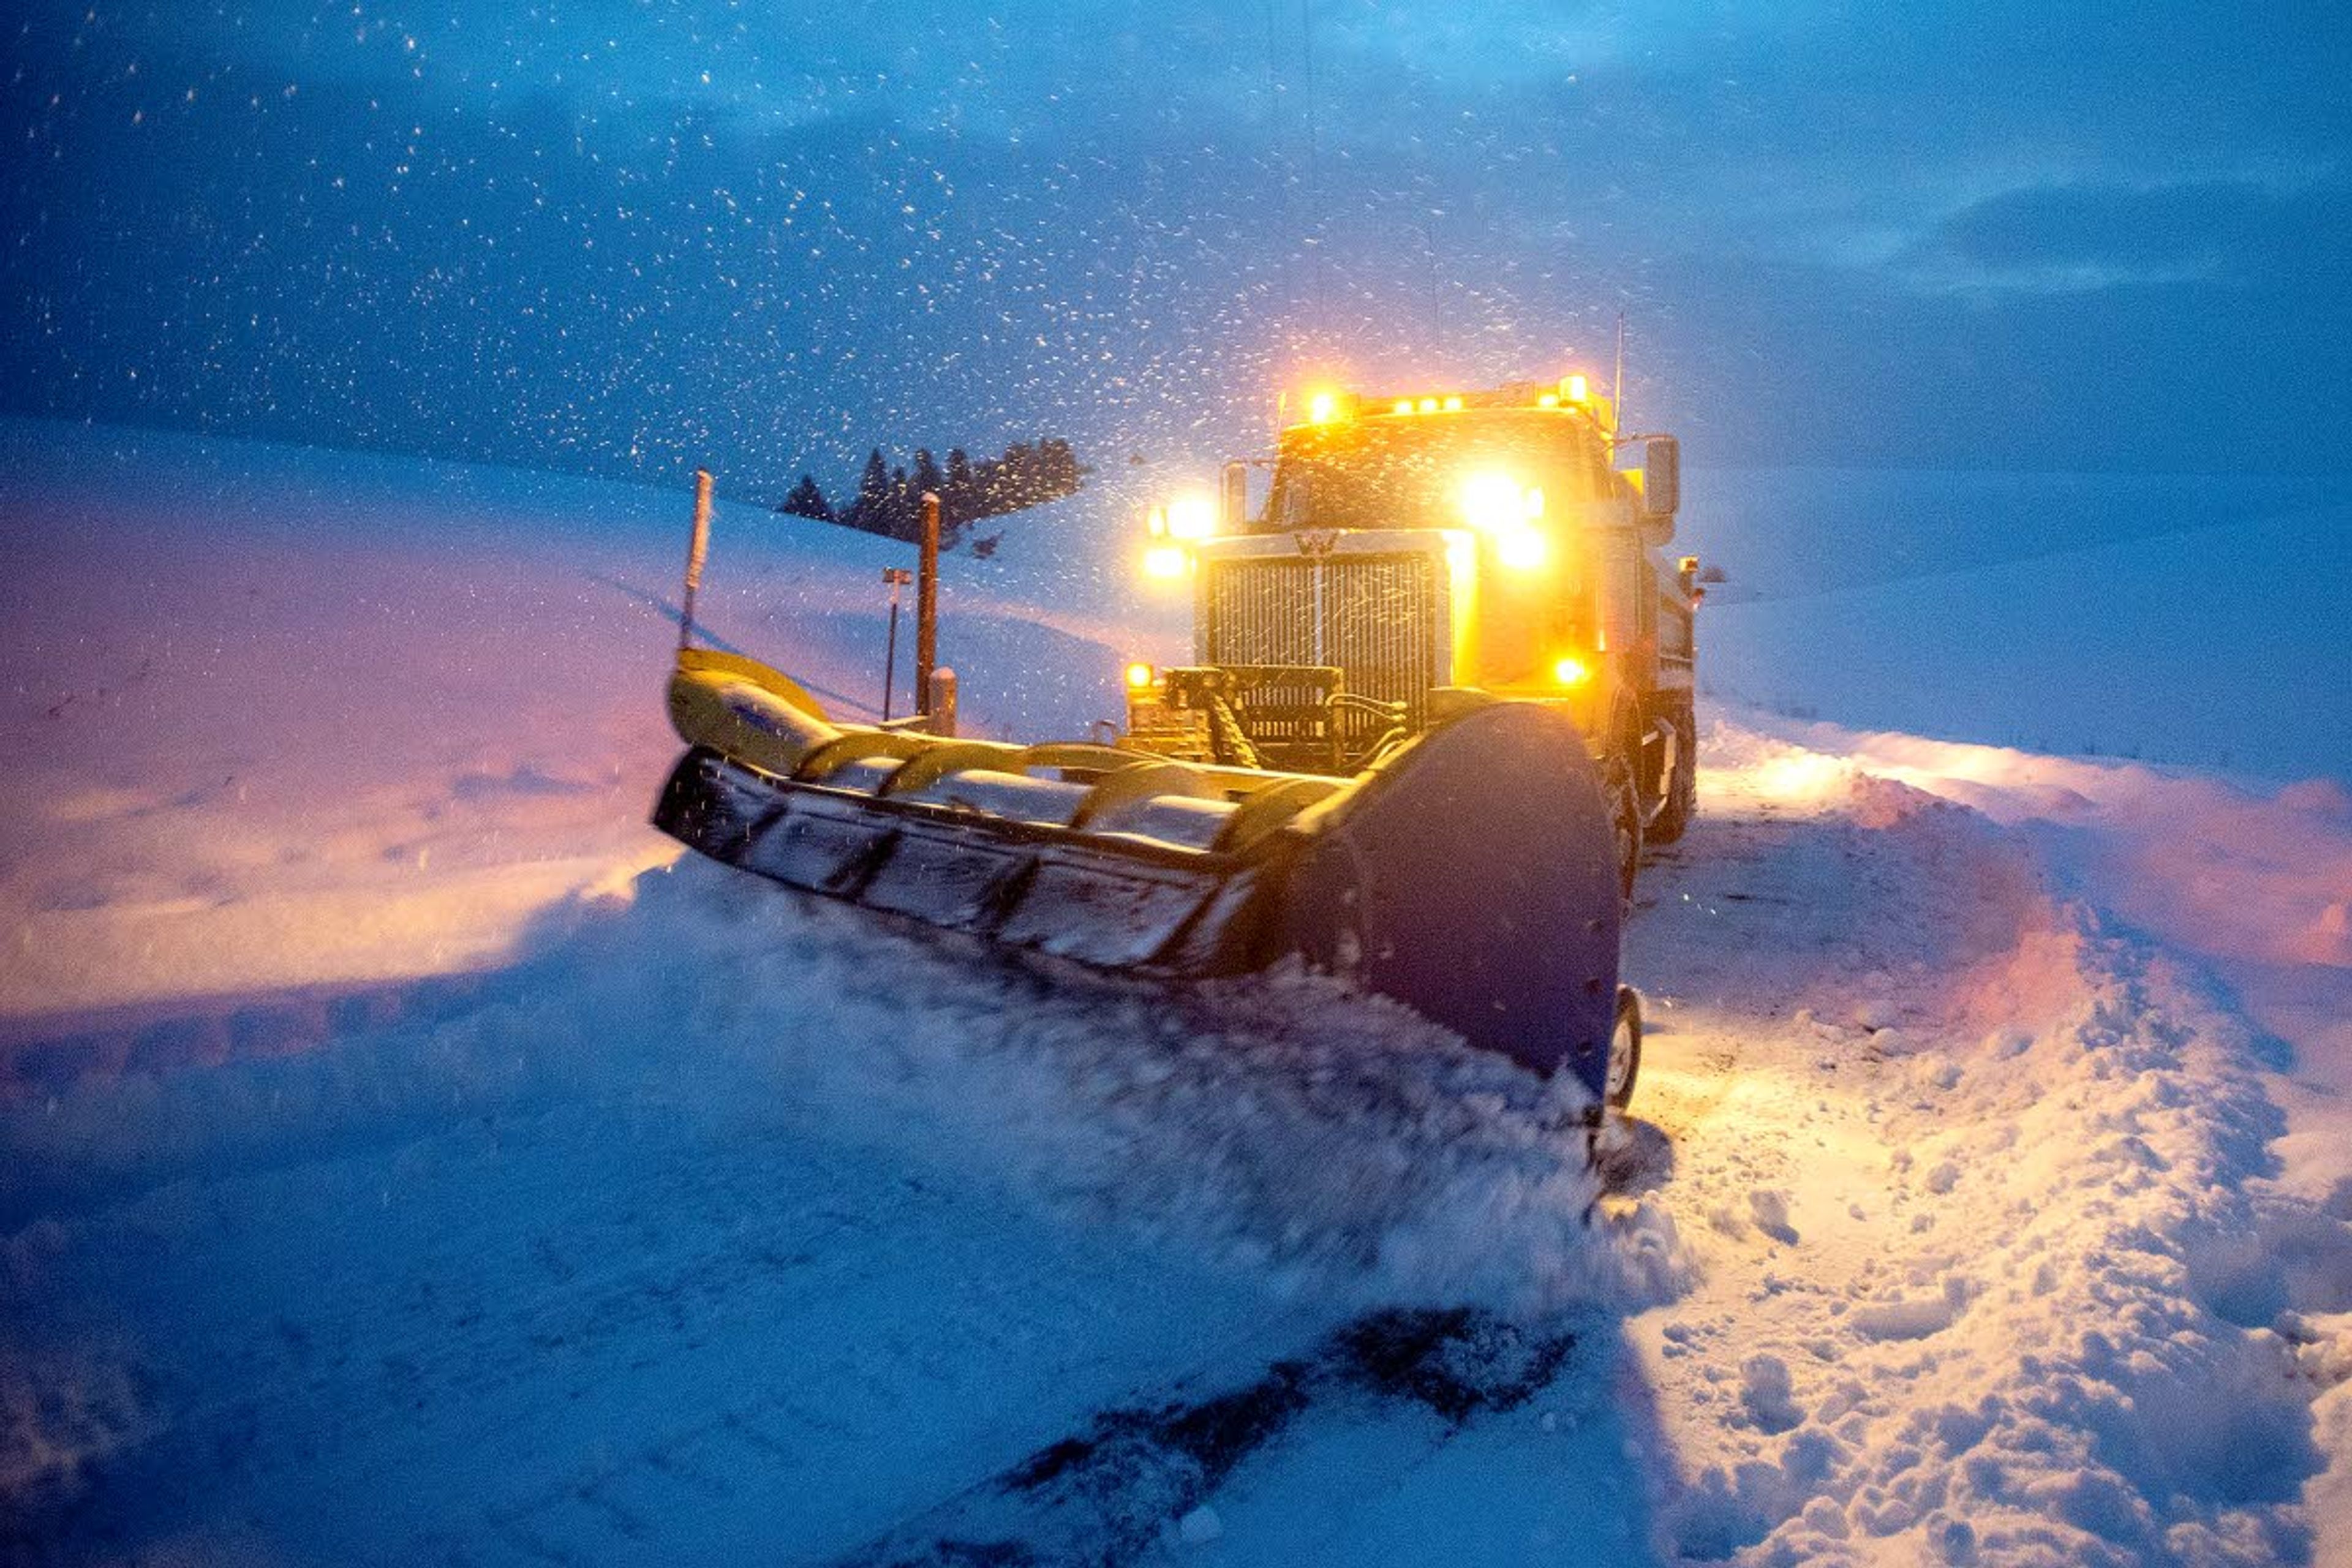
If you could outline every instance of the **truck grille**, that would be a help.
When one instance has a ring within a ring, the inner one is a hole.
[[[1341,669],[1346,691],[1407,705],[1409,723],[1417,728],[1424,717],[1427,692],[1438,679],[1441,637],[1444,635],[1436,559],[1425,553],[1339,554],[1310,558],[1240,557],[1206,562],[1205,658],[1216,665],[1330,666]]]

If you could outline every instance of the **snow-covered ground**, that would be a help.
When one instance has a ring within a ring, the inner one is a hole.
[[[1933,741],[1716,703],[1697,826],[1648,868],[1629,963],[1654,1004],[1643,1086],[1600,1173],[1536,1087],[1392,1007],[1286,973],[1179,994],[1037,971],[677,858],[641,820],[672,751],[657,703],[684,525],[681,496],[496,471],[18,424],[0,427],[0,1542],[32,1561],[350,1562],[2352,1562],[2352,769],[2296,748],[2342,731],[2340,704],[2259,755],[2228,712],[2185,705],[2151,757],[2231,752],[2234,775],[1968,743],[2016,738],[1957,699]],[[1090,529],[1082,495],[985,568],[956,561],[943,640],[982,729],[1067,734],[1105,715],[1123,656],[1176,652],[1180,624],[1129,595],[1118,519]],[[785,662],[853,715],[878,698],[881,542],[725,508],[705,611],[714,636]],[[1753,697],[1868,724],[1890,719],[1821,668],[1817,627],[1883,626],[1887,579],[1844,582],[1805,612],[1755,576],[1707,609]],[[2032,659],[2011,565],[1953,543],[1937,615],[1999,627],[2002,668]],[[2138,522],[2102,541],[2118,576],[2185,603],[2210,552]],[[1850,634],[1917,697],[1958,643]],[[2320,545],[2284,527],[2232,532],[2284,574]],[[2041,700],[2001,689],[2070,746],[2069,685]],[[2203,523],[2210,485],[2132,496]],[[2230,658],[2288,658],[2301,632]]]
[[[1728,701],[1855,725],[2060,752],[2184,764],[2285,782],[2320,773],[2352,780],[2352,706],[2343,700],[2352,653],[2331,598],[2352,576],[2352,483],[2339,478],[1907,473],[1796,469],[1696,472],[1690,486],[1693,547],[1728,574],[1711,598],[1707,685]]]

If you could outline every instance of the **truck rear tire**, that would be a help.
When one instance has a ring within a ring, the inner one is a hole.
[[[1695,710],[1687,697],[1672,705],[1663,721],[1675,732],[1675,756],[1672,770],[1664,784],[1659,809],[1649,826],[1647,839],[1657,844],[1672,844],[1683,836],[1696,813],[1696,736]]]

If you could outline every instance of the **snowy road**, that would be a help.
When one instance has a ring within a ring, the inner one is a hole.
[[[172,457],[185,501],[125,500],[153,455],[75,465],[33,504],[127,518],[123,537],[9,548],[5,738],[26,764],[1,774],[0,1556],[66,1563],[446,1563],[1057,1561],[1210,1563],[1683,1561],[2347,1563],[2352,1542],[2352,800],[2331,780],[2255,787],[2213,776],[1713,713],[1697,826],[1649,867],[1628,961],[1655,1022],[1635,1116],[1594,1183],[1558,1102],[1398,1009],[1291,974],[1178,994],[1030,968],[670,855],[640,818],[672,748],[647,681],[668,641],[655,585],[675,566],[667,497],[301,454],[206,447]],[[709,604],[835,687],[867,673],[865,546],[770,538],[750,591]],[[1011,712],[1036,729],[1080,726],[1119,650],[971,605]],[[320,521],[225,545],[219,522],[311,493]],[[379,548],[412,513],[436,521],[413,561]]]
[[[37,1212],[11,1215],[9,1291],[37,1344],[18,1371],[16,1480],[93,1553],[138,1544],[291,1562],[955,1561],[954,1542],[1024,1542],[1045,1561],[1602,1561],[1887,1544],[1985,1561],[2295,1560],[2310,1548],[2300,1490],[2326,1463],[2309,1431],[2315,1380],[2345,1373],[2344,1321],[2293,1317],[2347,1308],[2340,1221],[2264,1184],[2277,1119],[2246,1067],[2243,1030],[2156,955],[2052,897],[2022,839],[1976,814],[1829,759],[1719,728],[1703,825],[1652,873],[1633,960],[1663,1023],[1593,1229],[1568,1131],[1494,1068],[1379,1006],[1281,982],[1192,1003],[1036,977],[691,863],[550,923],[529,959],[298,1058],[101,1086],[11,1114],[9,1143],[49,1173]],[[1339,1346],[1390,1308],[1483,1309],[1377,1377]],[[1164,1432],[1274,1375],[1278,1397],[1208,1462]],[[1129,1434],[1058,1489],[1036,1482],[1041,1455]]]

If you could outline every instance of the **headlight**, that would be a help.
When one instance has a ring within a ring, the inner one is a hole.
[[[1557,660],[1551,671],[1556,683],[1565,686],[1580,685],[1591,678],[1591,668],[1586,661],[1574,656],[1566,656]]]
[[[1148,663],[1135,662],[1128,665],[1125,669],[1125,684],[1132,692],[1147,689],[1154,684],[1156,674],[1154,668]]]
[[[1504,566],[1517,570],[1530,570],[1540,567],[1548,557],[1548,541],[1545,535],[1532,528],[1519,527],[1497,534],[1496,541],[1496,558]]]
[[[1490,471],[1475,474],[1465,480],[1459,493],[1460,510],[1465,523],[1480,531],[1497,534],[1522,528],[1543,516],[1544,500],[1541,489],[1523,486],[1509,474]]]
[[[1190,563],[1189,552],[1178,545],[1160,544],[1148,548],[1143,558],[1143,568],[1146,575],[1157,579],[1173,579],[1186,575]]]
[[[1210,499],[1201,496],[1186,496],[1171,500],[1166,508],[1165,531],[1168,537],[1181,541],[1210,538],[1214,532],[1216,519],[1215,507]]]
[[[1482,472],[1466,479],[1460,492],[1460,513],[1469,526],[1494,540],[1499,563],[1515,570],[1530,570],[1542,566],[1549,555],[1549,540],[1535,525],[1544,514],[1544,497],[1540,489],[1523,486],[1512,475],[1497,472]]]

